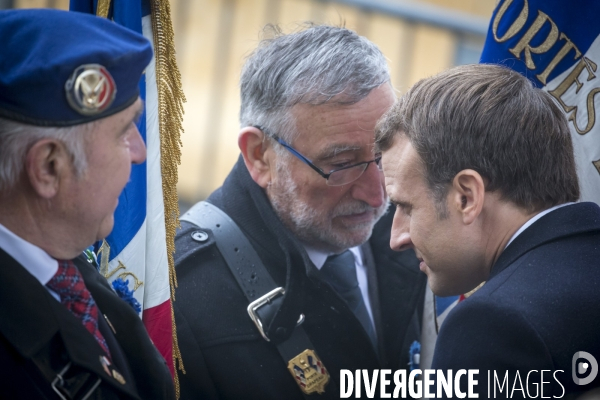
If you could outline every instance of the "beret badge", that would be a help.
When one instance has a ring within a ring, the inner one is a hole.
[[[107,69],[101,65],[97,64],[85,64],[76,68],[65,84],[66,97],[70,106],[78,113],[85,116],[91,116],[99,114],[108,109],[114,101],[117,91],[115,81]]]

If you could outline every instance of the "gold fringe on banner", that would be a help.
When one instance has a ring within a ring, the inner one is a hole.
[[[175,55],[174,34],[171,19],[170,6],[168,0],[150,0],[156,70],[156,77],[158,93],[158,102],[162,183],[165,218],[166,239],[171,297],[171,312],[173,336],[173,363],[175,370],[174,378],[177,398],[179,399],[180,393],[177,369],[185,373],[177,338],[173,305],[177,283],[173,255],[175,251],[174,241],[176,229],[180,226],[178,200],[176,185],[178,181],[178,167],[181,157],[181,135],[183,131],[183,104],[186,100],[182,88],[181,77],[177,64]],[[107,18],[110,7],[111,0],[98,0],[96,15]]]
[[[158,94],[159,125],[161,148],[162,187],[164,200],[167,249],[171,295],[171,311],[173,335],[173,363],[175,370],[174,378],[177,398],[181,397],[177,369],[185,373],[177,338],[173,306],[177,284],[173,255],[175,251],[174,243],[176,228],[180,226],[178,200],[176,188],[178,177],[178,167],[181,157],[181,136],[185,97],[182,89],[181,76],[176,62],[174,38],[169,1],[165,0],[151,0],[151,11],[156,67],[156,75]]]
[[[100,17],[107,18],[108,16],[109,11],[111,2],[111,0],[98,0],[97,6],[96,15]]]

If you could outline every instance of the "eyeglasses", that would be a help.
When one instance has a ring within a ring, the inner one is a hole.
[[[381,171],[380,161],[381,159],[381,155],[372,160],[358,163],[332,170],[328,173],[326,173],[321,169],[313,164],[313,162],[303,155],[282,139],[276,135],[269,135],[281,145],[310,167],[326,180],[327,186],[340,186],[348,184],[359,179],[371,163],[375,163],[379,171]],[[263,128],[259,126],[254,126],[258,129],[266,133],[268,132]]]

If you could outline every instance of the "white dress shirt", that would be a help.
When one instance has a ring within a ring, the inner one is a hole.
[[[0,248],[7,253],[27,270],[34,277],[60,302],[60,296],[44,285],[54,276],[58,269],[58,262],[42,249],[24,240],[13,233],[0,223]]]
[[[368,281],[366,267],[363,260],[363,255],[360,246],[349,248],[354,257],[355,263],[358,283],[364,301],[372,324],[375,331],[374,321],[368,293]],[[311,260],[319,270],[322,268],[328,256],[335,254],[333,253],[327,253],[305,246],[308,255]]]

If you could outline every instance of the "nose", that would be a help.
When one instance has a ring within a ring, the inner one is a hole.
[[[396,209],[393,220],[391,233],[390,244],[390,248],[395,251],[402,251],[414,247],[410,236],[409,225],[409,217],[404,214],[400,209]]]
[[[360,200],[365,202],[374,208],[378,208],[382,206],[386,200],[384,189],[383,173],[378,169],[376,164],[374,162],[369,164],[367,168],[357,181],[355,181],[352,191],[352,197],[357,200]]]
[[[142,137],[137,127],[134,127],[135,131],[132,135],[129,141],[129,147],[131,162],[133,164],[140,164],[144,162],[146,158],[146,147]]]

